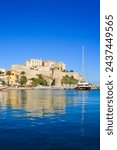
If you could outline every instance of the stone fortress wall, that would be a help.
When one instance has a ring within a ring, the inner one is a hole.
[[[66,68],[66,65],[62,62],[58,62],[51,60],[47,60],[33,59],[29,59],[31,60],[27,60],[23,65],[15,65],[17,64],[12,65],[12,70],[15,70],[19,72],[19,73],[23,71],[25,72],[28,79],[35,77],[36,77],[37,74],[42,74],[47,81],[49,85],[51,85],[53,81],[54,79],[55,81],[55,86],[61,86],[61,79],[65,76],[67,75],[71,77],[72,75],[75,79],[80,80],[82,80],[82,77],[76,72],[65,72]]]

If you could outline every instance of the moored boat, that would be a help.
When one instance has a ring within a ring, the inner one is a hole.
[[[92,85],[90,83],[86,82],[84,82],[80,83],[82,82],[78,83],[77,87],[74,89],[79,90],[91,90],[92,89]]]
[[[82,45],[82,72],[83,76],[82,81],[78,82],[78,83],[75,89],[78,90],[91,90],[92,89],[92,85],[84,80],[84,47]]]
[[[7,88],[8,87],[0,84],[0,90],[3,90]]]

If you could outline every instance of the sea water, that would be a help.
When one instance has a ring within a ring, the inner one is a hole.
[[[71,90],[6,90],[4,91],[0,91],[0,150],[99,150],[100,144],[100,91],[98,90],[83,91]]]

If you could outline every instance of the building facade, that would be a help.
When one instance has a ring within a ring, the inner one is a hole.
[[[62,62],[58,62],[51,60],[32,59],[29,60],[28,60],[22,65],[12,65],[12,70],[14,70],[20,74],[23,70],[25,73],[27,78],[29,79],[37,77],[37,74],[42,74],[45,79],[46,81],[47,79],[48,85],[52,86],[50,85],[52,84],[54,80],[55,82],[55,86],[61,86],[61,81],[64,76],[68,75],[69,77],[73,76],[75,80],[81,80],[81,78],[77,72],[68,72],[64,71],[66,70],[66,65]]]
[[[0,81],[1,83],[6,81],[6,69],[4,69],[0,68]]]
[[[17,85],[18,83],[20,73],[18,71],[14,70],[6,70],[6,83],[10,85]]]

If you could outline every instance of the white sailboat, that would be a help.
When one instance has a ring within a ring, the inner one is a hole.
[[[78,83],[76,88],[74,89],[79,90],[90,90],[92,88],[91,84],[85,81],[84,78],[84,47],[82,45],[82,70],[83,80],[79,82]]]

